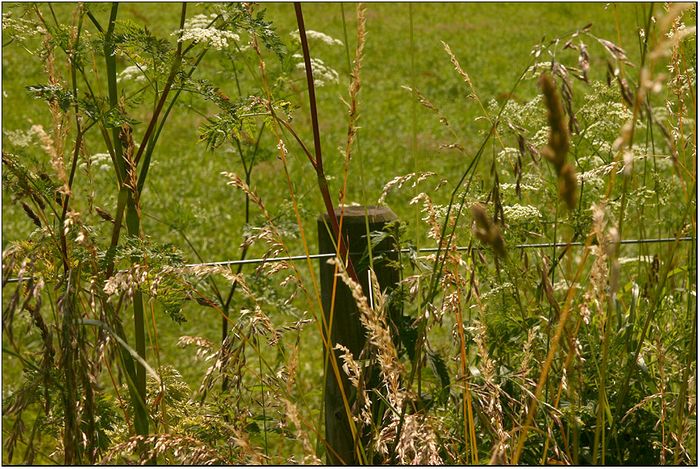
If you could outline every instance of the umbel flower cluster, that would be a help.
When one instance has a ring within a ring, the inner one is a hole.
[[[213,47],[217,50],[226,49],[229,45],[229,40],[240,41],[240,36],[233,32],[212,27],[212,23],[217,16],[216,14],[206,15],[202,14],[198,14],[187,20],[184,25],[183,29],[175,31],[172,35],[180,35],[178,42],[192,41],[195,43],[205,43]]]

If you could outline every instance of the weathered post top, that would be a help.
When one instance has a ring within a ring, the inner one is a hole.
[[[341,209],[343,213],[344,221],[353,224],[360,223],[364,224],[365,216],[367,216],[370,224],[383,223],[396,220],[397,218],[396,214],[388,207],[384,206],[356,206],[337,207],[335,209],[336,213],[336,217],[340,217]],[[324,218],[327,222],[330,218],[326,212],[318,217]]]

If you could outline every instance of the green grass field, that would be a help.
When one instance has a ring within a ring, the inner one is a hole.
[[[384,185],[397,174],[432,171],[454,184],[465,167],[464,158],[456,152],[439,148],[441,143],[452,143],[437,118],[413,102],[410,92],[401,87],[413,85],[440,108],[457,130],[468,153],[476,151],[488,126],[475,120],[481,113],[475,104],[466,99],[469,90],[457,76],[440,42],[449,44],[472,79],[481,100],[502,99],[529,62],[532,46],[592,23],[598,36],[617,40],[618,31],[631,58],[639,53],[634,27],[643,11],[640,5],[622,4],[605,8],[604,4],[554,4],[545,8],[536,4],[496,4],[474,5],[448,4],[412,4],[414,47],[411,53],[409,4],[373,4],[368,6],[368,36],[360,99],[359,146],[350,173],[358,176],[349,183],[347,201],[375,205]],[[188,262],[198,262],[182,236],[168,226],[178,225],[205,261],[236,259],[240,254],[244,221],[243,195],[226,186],[221,171],[243,172],[231,145],[210,152],[199,142],[197,129],[204,119],[184,107],[189,106],[206,113],[206,102],[187,96],[164,130],[163,142],[156,151],[151,176],[143,196],[145,234],[153,239],[179,247]],[[45,81],[41,60],[9,45],[3,55],[3,130],[26,130],[37,122],[49,127],[45,103],[31,98],[25,86]],[[345,46],[318,45],[318,55],[340,74],[339,84],[320,87],[318,93],[323,148],[329,175],[335,177],[331,187],[337,193],[343,160],[338,150],[344,143],[348,120],[341,98],[346,95],[349,76]],[[179,335],[195,335],[217,340],[220,319],[207,310],[192,308],[189,321],[180,327],[166,320],[158,325],[165,338],[164,349],[179,363],[190,356],[171,346]],[[289,216],[288,191],[280,176],[281,162],[273,158],[255,167],[252,183],[273,214]],[[290,171],[305,214],[304,223],[311,235],[322,204],[314,188],[314,176],[304,156],[291,146]],[[124,4],[123,16],[148,24],[153,33],[165,35],[176,29],[178,8],[175,4],[154,5]],[[307,27],[344,40],[341,4],[325,4],[306,7]],[[3,247],[27,236],[34,226],[10,197],[3,197]],[[93,187],[77,186],[78,192],[94,191],[95,205],[111,211],[116,204],[116,192],[111,171],[97,171]],[[305,142],[312,141],[303,73],[293,75],[295,117]],[[236,86],[230,64],[205,63],[200,74],[214,80],[226,94],[236,95]],[[281,37],[296,29],[292,4],[270,4],[265,6]],[[402,220],[415,224],[415,210],[404,197],[390,197],[388,203]],[[344,5],[350,55],[354,55],[354,5]],[[188,361],[180,370],[193,385],[204,372]],[[520,100],[530,99],[538,93],[534,82],[517,91]],[[55,9],[68,22],[72,6],[62,5]],[[256,83],[243,83],[244,93],[258,93]],[[298,241],[290,240],[294,255],[303,253]],[[274,144],[268,139],[263,146],[271,158]],[[97,140],[90,152],[104,153]],[[105,16],[109,10],[106,4],[95,8]],[[412,150],[413,124],[416,130],[416,148]]]
[[[427,192],[441,209],[491,129],[479,102],[493,115],[508,98],[521,108],[506,108],[512,122],[535,115],[524,107],[541,93],[535,75],[530,75],[511,93],[514,84],[533,59],[533,47],[567,36],[591,23],[590,33],[623,47],[631,64],[622,66],[627,76],[637,78],[644,47],[639,32],[648,20],[649,4],[558,3],[544,4],[379,3],[367,5],[367,33],[359,99],[359,130],[350,165],[346,202],[375,206],[387,181],[412,172],[435,172],[438,176],[416,187],[390,192],[385,203],[407,224],[405,236],[418,246],[431,246],[420,205],[408,203],[420,192]],[[227,185],[222,172],[245,174],[235,144],[227,143],[211,150],[199,140],[200,129],[218,109],[195,93],[184,93],[176,104],[153,153],[148,180],[141,195],[141,225],[145,237],[157,244],[171,244],[182,253],[184,263],[238,259],[244,234],[265,222],[255,205],[245,226],[245,194]],[[310,41],[311,55],[338,72],[338,81],[316,88],[321,140],[331,195],[336,202],[343,178],[343,156],[348,124],[346,100],[356,40],[355,4],[313,4],[303,4],[306,29],[319,31],[342,41],[342,45]],[[681,214],[694,203],[695,146],[689,142],[681,151],[681,170],[654,168],[654,179],[638,167],[629,190],[618,181],[610,199],[614,216],[629,197],[622,238],[694,236],[695,214],[686,219]],[[46,102],[31,96],[26,87],[48,83],[38,35],[19,41],[3,28],[2,110],[3,151],[17,153],[25,165],[54,175],[50,160],[36,139],[27,145],[17,144],[16,131],[27,132],[33,125],[52,126]],[[188,300],[183,308],[185,323],[171,321],[158,301],[147,301],[147,355],[176,368],[194,392],[210,365],[195,357],[192,348],[177,347],[179,336],[201,336],[215,344],[221,341],[221,314]],[[285,242],[292,255],[304,253],[277,144],[268,127],[261,134],[257,159],[251,173],[251,186],[285,234]],[[569,239],[580,220],[557,208],[556,175],[543,163],[524,177],[549,179],[542,191],[524,189],[522,200],[503,190],[504,205],[522,204],[541,208],[542,220],[514,222],[505,234],[507,244]],[[73,188],[74,207],[94,228],[94,236],[106,249],[113,225],[98,218],[94,206],[114,214],[119,191],[109,159],[93,164],[89,173],[79,168]],[[214,51],[207,54],[192,79],[207,79],[232,100],[263,93],[254,54],[232,56]],[[306,326],[298,335],[299,363],[294,394],[303,419],[315,425],[319,421],[323,368],[321,341],[315,328]],[[286,133],[287,168],[311,254],[316,252],[316,218],[324,210],[313,169],[295,141]],[[309,148],[313,140],[304,72],[265,52],[269,75],[279,77],[281,94],[274,97],[290,102],[291,124]],[[118,17],[147,27],[154,36],[166,38],[174,48],[180,13],[180,4],[124,3]],[[3,185],[2,216],[2,250],[26,238],[36,228],[18,201]],[[648,265],[638,259],[666,253],[666,247],[655,245],[642,248],[624,246],[617,256],[636,260],[622,266],[621,295],[631,295],[633,281],[648,278]],[[690,293],[695,263],[690,243],[679,248],[688,251],[668,272],[676,290],[667,294],[678,304],[695,305]],[[491,138],[476,169],[472,200],[484,200],[491,187],[496,161],[502,162],[500,142]],[[292,3],[260,5],[290,53],[301,51],[289,34],[297,29]],[[291,436],[280,431],[268,444],[266,434],[251,432],[252,445],[300,459],[307,454]],[[497,291],[500,283],[537,280],[538,272],[506,266],[504,272],[485,269],[483,289]],[[589,39],[590,81],[604,83],[610,55],[601,43]],[[3,353],[3,399],[17,391],[23,371],[16,354]],[[269,313],[276,328],[315,315],[300,298],[287,311],[282,306]],[[507,337],[515,327],[504,319],[487,324],[491,339],[522,353],[521,336]],[[246,363],[254,388],[263,359],[276,366],[289,360],[277,348],[264,349]],[[585,108],[594,94],[604,110],[606,97],[620,91],[600,92],[595,86],[575,81],[574,108]],[[143,101],[129,106],[135,140],[140,141],[155,103]],[[100,94],[107,94],[104,57],[87,54],[86,71]],[[687,340],[668,316],[658,326],[678,333],[678,341],[667,346],[675,367],[681,367]],[[449,354],[454,341],[453,318],[431,332],[436,348]],[[277,289],[279,278],[257,279],[256,292],[281,303],[290,289]],[[40,346],[40,336],[25,316],[18,330],[29,331],[17,349],[30,352]],[[86,135],[84,153],[89,156],[108,152],[96,127]],[[472,81],[478,102],[454,68],[441,42],[447,43]],[[31,5],[3,3],[3,17],[33,17]],[[55,23],[70,25],[75,4],[54,4]],[[426,97],[449,123],[449,128],[430,110],[416,101],[408,86]],[[577,171],[584,172],[591,158],[581,140],[577,140]],[[107,24],[111,4],[93,4],[89,8],[99,22]],[[505,316],[515,315],[511,298],[488,303]],[[561,271],[560,283],[570,279],[582,254],[576,254]],[[514,183],[512,166],[503,163],[496,171],[503,183]],[[579,53],[554,45],[566,64],[575,65]],[[119,82],[120,93],[134,93],[142,84],[126,79]],[[57,51],[57,71],[68,84],[70,69]],[[653,131],[641,130],[634,142],[653,146]],[[269,247],[256,242],[247,253],[248,258],[261,257]],[[695,124],[695,108],[686,111],[684,136]],[[86,18],[85,40],[98,41],[100,36]],[[188,17],[207,10],[212,5],[188,4]],[[250,412],[274,423],[280,415],[264,415],[265,404]],[[461,222],[459,240],[470,242],[469,222]],[[233,297],[232,313],[248,306],[238,293]],[[504,131],[505,147],[515,149],[518,141]],[[523,125],[546,125],[544,112]],[[303,262],[297,266],[306,276],[317,275],[317,262],[310,273]],[[666,94],[650,98],[650,104],[662,108]],[[624,122],[601,137],[612,142]],[[594,201],[604,193],[602,183],[588,195]],[[131,318],[123,317],[127,338],[133,334]],[[120,55],[117,60],[118,73],[131,64]],[[479,352],[472,348],[473,367],[482,366]],[[529,304],[533,319],[547,309]],[[442,190],[430,192],[440,178],[447,180]],[[218,288],[228,293],[227,281],[217,277]],[[107,375],[99,377],[100,386],[111,388]],[[245,266],[243,273],[252,277],[256,266]],[[489,451],[481,451],[479,461],[488,463]],[[543,362],[546,348],[533,352]],[[463,152],[443,147],[459,143]],[[668,393],[680,393],[678,385],[669,386]],[[458,359],[450,355],[450,366],[456,368]],[[694,73],[695,55],[687,59]],[[590,217],[588,205],[578,210]],[[41,11],[51,21],[46,4]],[[14,422],[4,415],[4,427]],[[65,160],[73,143],[69,137]],[[562,306],[565,295],[557,289]],[[10,298],[8,285],[2,297]],[[651,340],[648,347],[662,347]]]

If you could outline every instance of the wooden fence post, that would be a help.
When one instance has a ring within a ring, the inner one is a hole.
[[[326,324],[331,323],[330,343],[332,347],[339,343],[348,348],[357,360],[365,344],[365,331],[360,322],[358,309],[350,291],[340,278],[337,282],[333,314],[330,314],[335,267],[322,258],[320,262],[320,274],[321,294]],[[367,255],[368,242],[365,216],[367,216],[370,232],[387,231],[387,225],[397,220],[397,216],[387,207],[367,206],[351,206],[344,209],[342,233],[349,248],[350,256],[358,276],[365,296],[369,299],[369,286],[368,277],[369,263]],[[338,382],[329,362],[326,372],[324,409],[325,415],[325,436],[328,447],[326,462],[330,465],[337,465],[341,464],[356,465],[360,463],[356,455],[355,446]],[[394,288],[399,283],[398,254],[395,236],[389,236],[372,248],[373,267],[382,291]],[[333,253],[336,240],[332,240],[329,234],[329,217],[326,213],[318,218],[319,253]],[[355,399],[355,392],[342,369],[342,363],[339,352],[335,351],[343,388],[352,410]],[[324,362],[326,362],[326,351],[324,350]],[[340,211],[336,209],[338,216]]]

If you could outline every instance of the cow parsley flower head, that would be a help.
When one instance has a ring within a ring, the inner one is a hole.
[[[172,35],[180,35],[178,42],[182,42],[191,40],[195,43],[207,43],[219,51],[229,46],[228,40],[239,41],[241,37],[237,34],[230,31],[217,29],[210,25],[217,16],[216,14],[206,15],[202,14],[198,14],[186,21],[183,29],[173,32]]]
[[[86,160],[79,164],[79,169],[87,170],[89,164],[91,166],[95,166],[101,171],[109,171],[111,168],[111,157],[109,153],[97,153],[87,157]]]
[[[339,74],[333,69],[327,66],[321,59],[311,58],[311,67],[313,72],[315,85],[319,87],[323,86],[327,83],[338,83],[339,79]],[[296,64],[296,70],[305,70],[305,65],[303,58],[300,54],[294,54],[292,58],[301,59],[303,60]]]
[[[31,21],[20,17],[17,18],[13,17],[13,12],[2,13],[2,29],[8,36],[21,41],[37,35],[45,34],[46,30],[42,26]]]
[[[117,82],[121,82],[123,79],[128,81],[132,80],[136,82],[144,82],[146,79],[144,72],[148,67],[145,65],[132,65],[127,67],[121,72],[117,78]]]
[[[339,45],[343,47],[344,43],[338,39],[332,37],[322,32],[311,30],[307,30],[306,33],[307,39],[312,40],[318,40],[330,46]],[[289,34],[294,41],[299,42],[300,40],[300,34],[298,29]]]
[[[503,210],[505,218],[508,222],[517,223],[523,223],[540,220],[542,215],[538,208],[530,205],[525,205],[516,204],[509,206],[503,206]]]
[[[15,146],[20,147],[27,147],[33,142],[35,133],[32,129],[25,131],[19,129],[15,130],[3,130],[4,136],[8,139],[9,143]]]

